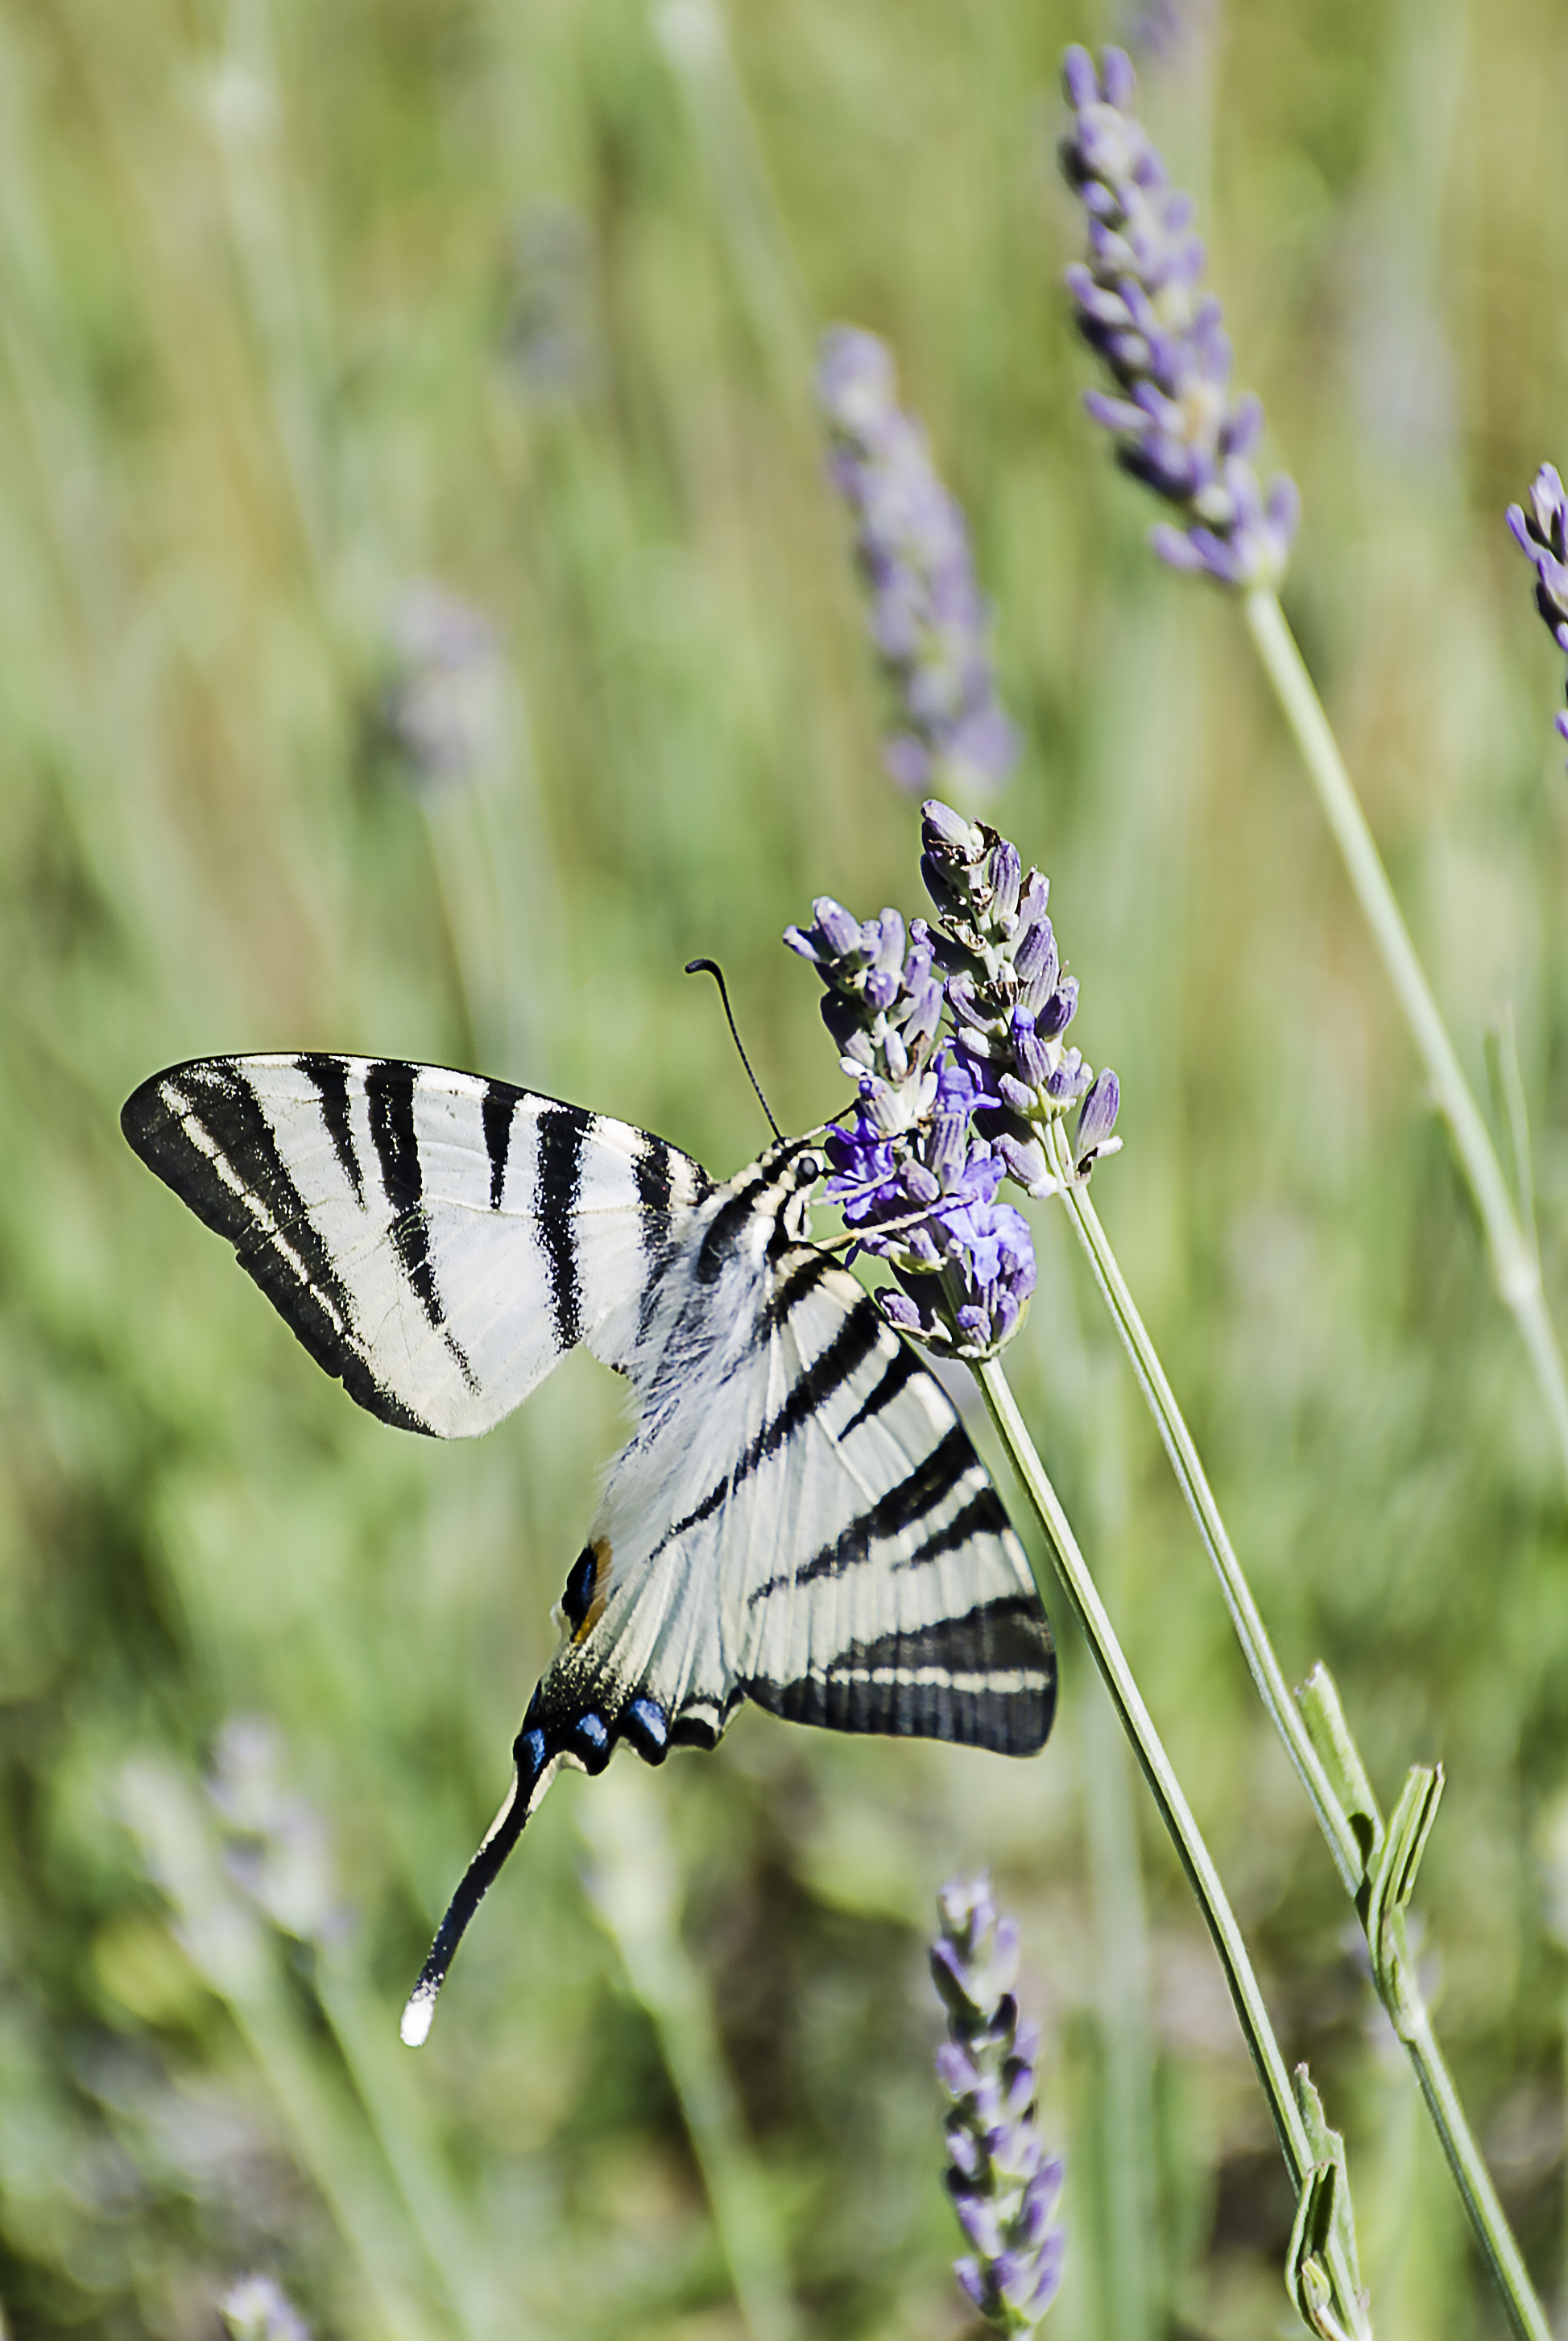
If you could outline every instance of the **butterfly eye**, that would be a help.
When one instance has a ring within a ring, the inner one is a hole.
[[[797,1159],[797,1176],[801,1187],[812,1186],[827,1175],[827,1164],[821,1156],[813,1152],[806,1152]]]

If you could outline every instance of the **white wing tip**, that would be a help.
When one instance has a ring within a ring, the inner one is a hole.
[[[436,1994],[433,1989],[421,1984],[410,1997],[400,2020],[400,2037],[403,2044],[412,2048],[421,2047],[428,2037],[433,2018]]]

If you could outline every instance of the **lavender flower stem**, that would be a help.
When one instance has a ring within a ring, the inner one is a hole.
[[[1436,1108],[1445,1121],[1479,1215],[1501,1297],[1515,1319],[1568,1469],[1568,1382],[1561,1350],[1545,1305],[1538,1260],[1523,1231],[1492,1141],[1428,983],[1323,707],[1275,593],[1255,589],[1243,596],[1244,614],[1255,648],[1300,751],[1428,1077]]]
[[[1248,2048],[1272,2114],[1284,2158],[1298,2195],[1312,2182],[1317,2160],[1241,1933],[1218,1874],[1139,1691],[1062,1506],[1034,1447],[1004,1371],[994,1359],[973,1366],[998,1434],[1052,1549],[1057,1575],[1135,1751],[1214,1940]],[[1344,2331],[1359,2341],[1370,2341],[1371,2329],[1341,2242],[1334,2234],[1325,2246],[1335,2316]]]
[[[1214,1567],[1253,1679],[1305,1789],[1343,1880],[1365,1926],[1369,1879],[1383,1826],[1374,1806],[1368,1817],[1378,1835],[1365,1852],[1286,1682],[1174,1394],[1083,1181],[1065,1188],[1068,1210]],[[1373,1956],[1373,1978],[1406,2050],[1472,2224],[1521,2341],[1550,2341],[1548,2327],[1435,2037],[1412,1962],[1397,1938],[1390,1959]],[[1334,1715],[1356,1775],[1365,1782],[1365,1766],[1334,1699]],[[1359,1802],[1372,1802],[1364,1786]]]
[[[1177,1480],[1221,1584],[1225,1599],[1260,1698],[1280,1733],[1326,1838],[1346,1890],[1354,1896],[1360,1887],[1365,1866],[1362,1849],[1292,1696],[1173,1391],[1092,1203],[1087,1182],[1076,1181],[1064,1188],[1069,1214],[1121,1339]]]

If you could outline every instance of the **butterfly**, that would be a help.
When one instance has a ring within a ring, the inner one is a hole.
[[[320,1364],[382,1422],[445,1439],[477,1436],[504,1419],[576,1343],[628,1378],[639,1411],[555,1612],[561,1639],[515,1738],[512,1787],[458,1888],[402,2017],[402,2037],[419,2046],[461,1934],[561,1766],[600,1772],[620,1741],[654,1765],[674,1746],[712,1747],[745,1698],[785,1718],[841,1730],[934,1738],[1022,1756],[1038,1750],[1054,1718],[1057,1666],[1047,1619],[999,1497],[946,1393],[833,1252],[809,1240],[809,1201],[828,1166],[810,1139],[781,1139],[726,1182],[651,1133],[505,1082],[427,1065],[317,1053],[198,1059],[153,1076],[125,1103],[121,1126],[138,1156],[219,1235]]]

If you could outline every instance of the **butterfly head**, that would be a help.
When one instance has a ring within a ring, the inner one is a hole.
[[[783,1139],[764,1151],[749,1176],[750,1207],[759,1216],[774,1220],[776,1239],[792,1244],[809,1240],[812,1193],[831,1169],[818,1137]]]

